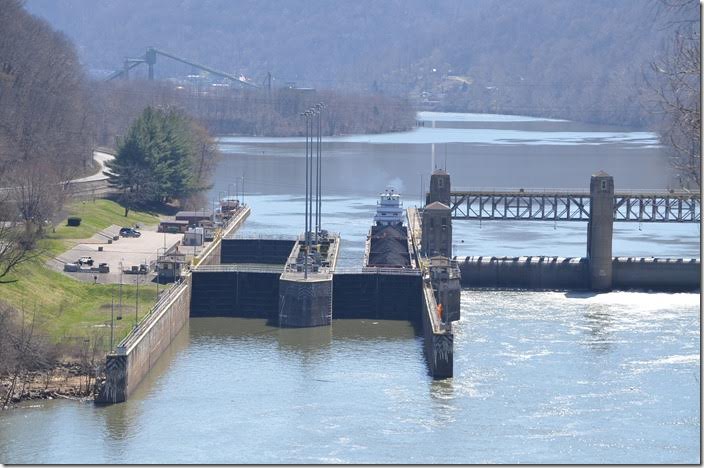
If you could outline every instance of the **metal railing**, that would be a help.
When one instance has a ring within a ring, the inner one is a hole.
[[[266,273],[283,273],[284,269],[284,265],[253,264],[223,264],[219,265],[201,265],[191,270],[194,272],[248,272],[259,273],[257,272]]]
[[[348,267],[344,268],[337,268],[333,274],[374,274],[387,275],[410,276],[421,276],[421,272],[419,269],[407,268],[377,267]]]
[[[168,289],[161,293],[156,303],[152,306],[147,314],[143,316],[128,334],[116,345],[116,350],[120,353],[125,353],[135,342],[141,335],[143,331],[150,326],[152,321],[156,318],[161,309],[166,305],[177,295],[183,291],[187,286],[187,282],[182,279],[180,279],[174,283]]]
[[[225,237],[225,239],[246,240],[276,240],[295,241],[299,239],[299,236],[294,235],[258,234],[235,233]]]

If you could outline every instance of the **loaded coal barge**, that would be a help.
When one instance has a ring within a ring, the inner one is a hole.
[[[389,187],[381,194],[377,204],[377,209],[372,226],[367,237],[365,248],[364,263],[364,268],[379,268],[414,269],[418,268],[416,260],[412,254],[413,250],[409,238],[407,228],[404,224],[404,212],[400,196],[393,188]]]

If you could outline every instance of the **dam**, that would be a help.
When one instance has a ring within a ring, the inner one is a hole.
[[[603,291],[633,289],[663,291],[691,291],[700,288],[700,259],[612,257],[613,221],[666,222],[700,222],[699,196],[688,194],[620,194],[615,192],[613,178],[602,171],[591,177],[589,194],[543,194],[520,192],[493,194],[452,191],[448,172],[436,170],[432,175],[424,207],[403,209],[392,190],[381,194],[374,223],[367,236],[363,265],[357,268],[337,268],[342,238],[319,227],[296,236],[236,235],[243,218],[237,217],[177,285],[168,292],[130,335],[106,359],[107,377],[96,403],[114,403],[126,400],[189,317],[218,317],[265,318],[269,324],[281,327],[329,327],[335,318],[404,320],[412,323],[423,339],[423,351],[429,375],[438,380],[453,377],[453,322],[460,319],[460,288],[488,288]],[[578,258],[544,257],[494,257],[470,256],[459,259],[453,255],[452,221],[479,219],[555,219],[559,217],[587,222],[587,256]]]

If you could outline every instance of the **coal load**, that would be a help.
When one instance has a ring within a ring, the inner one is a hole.
[[[370,248],[368,262],[368,266],[379,267],[411,267],[408,249],[407,238],[407,230],[405,226],[400,225],[377,225],[372,227],[370,241]]]

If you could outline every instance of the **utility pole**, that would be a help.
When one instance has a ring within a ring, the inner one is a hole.
[[[157,255],[155,265],[157,272],[156,294],[156,299],[158,302],[159,296],[159,282],[160,278],[159,257],[159,250],[157,247]]]
[[[114,295],[114,289],[112,290],[111,311],[111,326],[110,347],[110,352],[112,352],[114,348]]]

